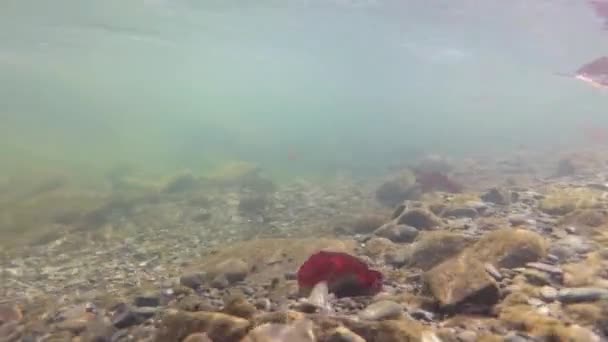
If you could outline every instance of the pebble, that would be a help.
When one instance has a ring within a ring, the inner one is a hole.
[[[359,318],[363,320],[368,320],[377,321],[387,319],[400,317],[403,312],[403,307],[399,304],[395,302],[387,300],[382,300],[377,302],[376,302],[369,305],[358,314]]]
[[[542,286],[540,290],[540,297],[547,301],[554,301],[558,296],[558,290],[550,286]]]
[[[608,299],[608,289],[600,288],[563,288],[558,291],[557,300],[567,303],[596,301],[603,299]]]

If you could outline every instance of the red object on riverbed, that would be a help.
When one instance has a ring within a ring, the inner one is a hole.
[[[308,292],[317,284],[324,281],[328,284],[329,293],[333,293],[338,297],[345,297],[371,295],[378,293],[381,290],[383,277],[381,273],[377,271],[369,269],[368,265],[354,256],[345,253],[337,252],[321,251],[312,255],[302,264],[297,273],[298,284],[301,291]]]

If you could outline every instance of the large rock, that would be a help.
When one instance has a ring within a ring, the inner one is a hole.
[[[459,253],[464,249],[475,241],[473,238],[456,233],[440,231],[434,231],[432,232],[425,232],[412,246],[411,255],[409,255],[409,262],[408,267],[415,267],[424,270],[428,270],[455,255]]]
[[[250,327],[250,322],[245,319],[228,315],[222,313],[206,312],[193,312],[193,313],[177,311],[173,311],[167,313],[162,319],[155,341],[160,342],[167,342],[180,341],[192,334],[197,333],[206,333],[213,342],[231,342],[238,341],[245,336]]]
[[[489,233],[484,236],[475,244],[465,249],[457,255],[427,271],[424,276],[425,282],[433,295],[442,307],[450,309],[464,303],[488,306],[495,304],[499,298],[498,286],[494,280],[486,271],[486,264],[490,264],[497,268],[512,268],[525,266],[529,262],[537,261],[546,255],[547,243],[539,234],[521,229],[501,229]]]
[[[437,266],[425,273],[424,280],[432,294],[444,309],[452,309],[463,303],[490,306],[498,302],[499,298],[499,290],[495,281],[485,270],[483,263],[476,260],[465,253],[463,253]]]

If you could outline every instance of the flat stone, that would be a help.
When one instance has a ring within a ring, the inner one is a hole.
[[[403,307],[399,304],[395,302],[388,300],[382,300],[377,302],[376,302],[369,305],[358,314],[359,318],[363,320],[379,321],[380,320],[397,318],[401,316],[403,312]]]
[[[469,218],[473,219],[479,216],[479,215],[478,211],[473,208],[467,207],[456,207],[445,210],[442,215],[444,217],[465,218]]]

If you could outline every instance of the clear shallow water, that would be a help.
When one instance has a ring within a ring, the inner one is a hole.
[[[259,1],[247,6],[235,1],[56,1],[52,3],[10,0],[0,4],[0,128],[5,170],[46,166],[108,168],[116,162],[127,161],[146,171],[167,173],[184,168],[199,170],[227,160],[247,160],[281,174],[331,174],[340,168],[362,172],[377,170],[421,152],[460,153],[492,149],[503,150],[522,144],[545,146],[580,141],[579,123],[606,121],[604,113],[608,99],[607,94],[566,78],[554,76],[554,72],[567,72],[608,51],[608,36],[584,1],[459,1],[353,1]]]

